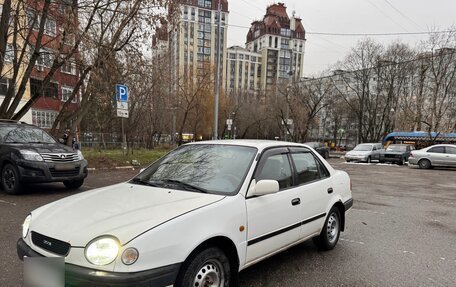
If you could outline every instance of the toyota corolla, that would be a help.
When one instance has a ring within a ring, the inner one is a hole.
[[[63,257],[65,261],[66,286],[236,286],[238,272],[270,256],[311,238],[321,250],[329,250],[335,247],[346,224],[345,215],[352,205],[351,184],[347,173],[333,169],[319,154],[306,145],[273,141],[213,141],[189,144],[179,147],[151,165],[134,178],[127,182],[70,196],[32,211],[23,224],[23,236],[17,241],[18,257]]]

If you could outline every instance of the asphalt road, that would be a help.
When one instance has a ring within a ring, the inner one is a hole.
[[[331,252],[319,252],[311,242],[306,242],[257,264],[240,273],[241,286],[456,286],[456,169],[444,169],[422,170],[405,166],[354,164],[348,164],[339,159],[330,159],[332,166],[349,172],[353,185],[354,206],[347,216],[346,232],[342,233],[338,246]],[[20,235],[20,225],[29,211],[48,202],[70,195],[60,183],[28,187],[29,192],[20,196],[8,196],[0,191],[0,286],[21,286],[22,268],[21,261],[17,258],[15,244]],[[87,190],[115,183],[131,178],[137,171],[117,171],[92,172],[82,190]]]

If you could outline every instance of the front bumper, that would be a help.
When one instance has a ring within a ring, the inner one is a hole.
[[[58,182],[77,180],[80,180],[86,178],[88,174],[87,164],[87,160],[82,160],[75,162],[71,162],[69,166],[64,166],[58,163],[42,162],[34,162],[22,160],[23,161],[18,162],[18,169],[20,176],[21,182],[28,183],[35,183]]]
[[[347,162],[352,161],[367,161],[367,156],[347,156],[346,154],[345,159]]]
[[[66,263],[65,266],[65,287],[121,287],[156,287],[173,285],[177,277],[181,264],[181,263],[174,264],[154,269],[144,271],[127,273],[122,273],[101,271],[89,268],[74,265]],[[17,243],[17,252],[20,259],[23,260],[24,256],[31,257],[42,257],[42,255],[36,252],[26,244],[24,240],[20,238]]]

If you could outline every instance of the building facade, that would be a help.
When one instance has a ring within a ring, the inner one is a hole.
[[[261,91],[261,68],[262,56],[260,53],[252,52],[244,48],[237,46],[229,47],[227,52],[226,73],[227,75],[225,84],[226,88],[226,94],[233,98],[236,103],[247,101],[253,97],[255,98],[259,96]]]
[[[170,6],[168,30],[169,34],[169,45],[172,82],[177,83],[187,82],[191,79],[194,80],[201,76],[209,74],[214,78],[217,57],[220,57],[220,66],[221,84],[226,77],[226,70],[224,66],[226,62],[228,17],[229,13],[227,0],[220,0],[221,10],[221,27],[220,56],[218,52],[218,10],[219,0],[177,0],[174,4]]]
[[[33,68],[20,104],[16,110],[17,111],[33,97],[38,97],[28,112],[21,120],[46,129],[50,129],[64,104],[70,97],[79,78],[76,62],[78,58],[78,52],[60,68],[55,71],[50,82],[45,89],[42,89],[43,81],[49,73],[56,57],[69,52],[74,45],[75,40],[74,35],[69,31],[77,31],[78,24],[76,15],[74,22],[70,22],[67,14],[72,8],[72,1],[62,0],[50,4],[48,16],[43,30],[44,34],[40,44],[40,54]],[[41,12],[43,5],[43,1],[27,1],[25,6],[17,1],[12,1],[12,9],[17,10],[17,4],[21,12],[18,16],[13,15],[12,17],[21,17],[18,21],[10,20],[11,25],[17,25],[16,29],[31,27],[28,43],[20,37],[16,38],[15,49],[12,42],[14,37],[9,36],[5,56],[6,64],[0,76],[0,101],[2,101],[10,85],[14,84],[14,90],[17,88],[29,63],[32,50],[37,45],[36,35],[40,26]],[[15,84],[12,78],[12,63],[22,56],[22,63],[18,63],[18,71]],[[75,97],[70,104],[70,110],[77,110],[79,97]],[[24,55],[21,54],[25,45],[26,47]],[[18,55],[17,59],[13,59],[14,54]]]
[[[261,67],[261,90],[269,90],[282,81],[288,80],[292,77],[297,80],[301,78],[303,74],[304,55],[306,38],[305,37],[305,30],[300,18],[295,17],[294,13],[289,17],[284,3],[277,3],[267,7],[263,20],[253,22],[247,36],[246,48],[251,52],[260,53],[262,58]]]

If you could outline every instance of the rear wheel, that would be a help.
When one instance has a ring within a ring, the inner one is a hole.
[[[76,189],[80,188],[83,184],[84,183],[84,179],[82,179],[78,180],[64,181],[63,184],[64,184],[66,188],[71,189]]]
[[[431,162],[427,159],[421,159],[418,163],[419,167],[422,169],[427,169],[431,168]]]
[[[323,228],[319,236],[314,238],[313,240],[317,247],[322,250],[332,250],[336,245],[339,239],[341,228],[341,218],[340,213],[338,208],[333,207],[330,211]]]
[[[206,287],[212,286],[217,287],[226,287],[230,286],[231,271],[230,267],[230,263],[228,258],[223,251],[215,247],[210,247],[194,255],[185,262],[174,286],[183,287],[193,286]]]
[[[2,188],[9,194],[19,194],[21,190],[21,185],[19,175],[19,173],[16,167],[12,164],[7,163],[9,164],[5,164],[2,170],[1,183]]]

